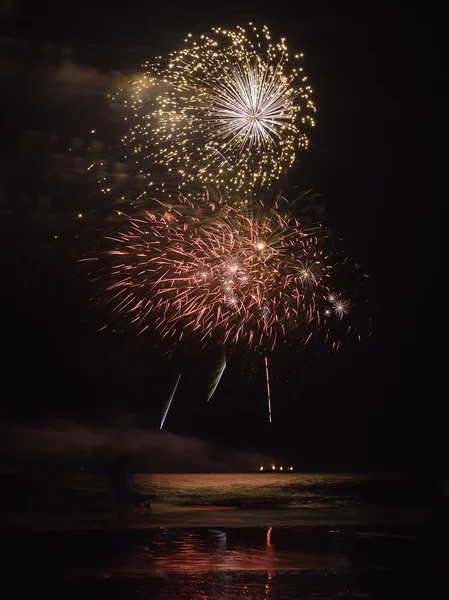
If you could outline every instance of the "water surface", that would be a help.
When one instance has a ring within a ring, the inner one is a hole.
[[[407,599],[428,597],[425,583],[430,574],[435,549],[442,557],[444,550],[442,540],[430,542],[430,488],[426,483],[407,478],[363,475],[274,473],[175,475],[129,475],[124,511],[118,515],[110,478],[98,474],[11,480],[3,479],[3,509],[1,539],[5,551],[3,562],[9,587],[13,585],[18,598],[36,594],[51,599],[89,597],[152,600],[321,600],[335,598]]]

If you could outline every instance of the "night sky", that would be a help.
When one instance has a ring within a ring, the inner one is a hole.
[[[442,381],[445,314],[440,298],[441,282],[445,280],[443,219],[447,188],[447,121],[439,17],[428,2],[419,9],[390,7],[395,3],[325,2],[273,2],[262,12],[261,3],[159,3],[127,1],[116,7],[94,1],[70,3],[3,2],[0,56],[2,126],[0,178],[2,361],[2,394],[0,418],[7,429],[18,423],[30,428],[49,427],[57,420],[91,426],[157,428],[163,406],[182,364],[184,376],[165,426],[174,434],[196,437],[234,448],[286,456],[301,470],[431,470],[442,467],[444,423]],[[372,336],[335,354],[281,346],[272,360],[273,425],[267,423],[263,366],[260,356],[242,352],[231,357],[223,379],[211,403],[206,406],[207,375],[215,362],[212,353],[179,354],[168,360],[161,347],[140,343],[133,331],[98,334],[106,316],[91,304],[92,285],[76,260],[87,251],[102,215],[92,213],[93,193],[84,168],[89,152],[106,158],[112,170],[121,131],[120,115],[109,107],[105,95],[112,84],[139,70],[141,62],[177,46],[187,32],[206,32],[211,26],[243,24],[249,20],[269,25],[275,34],[287,37],[289,46],[303,52],[318,111],[307,154],[303,153],[289,180],[300,189],[315,188],[327,210],[327,223],[348,253],[370,274],[373,293],[368,317],[373,319]],[[93,151],[91,129],[96,131]]]

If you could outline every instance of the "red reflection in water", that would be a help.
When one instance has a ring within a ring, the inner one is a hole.
[[[268,528],[265,537],[265,543],[228,543],[226,531],[210,529],[201,531],[188,531],[162,530],[147,546],[134,548],[127,564],[122,566],[123,571],[139,573],[145,572],[160,575],[168,573],[226,571],[247,571],[273,573],[279,570],[326,569],[329,565],[329,557],[324,554],[294,550],[277,550],[272,541],[273,528]]]
[[[267,532],[266,539],[266,550],[268,555],[272,555],[273,551],[271,539],[272,529],[274,528],[270,527]],[[267,574],[267,582],[265,588],[265,598],[268,599],[270,590],[270,582],[274,575],[274,573],[271,569]]]
[[[267,547],[271,546],[271,533],[273,528],[271,527],[270,527],[267,532],[266,541]]]
[[[164,600],[184,598],[195,600],[298,600],[297,588],[290,593],[283,582],[287,573],[322,570],[323,574],[327,574],[333,555],[307,551],[279,541],[280,547],[276,544],[275,530],[271,527],[266,530],[255,529],[245,534],[234,530],[210,529],[185,530],[163,529],[152,533],[144,544],[134,547],[127,563],[113,570],[113,575],[140,575],[162,577],[164,581]]]

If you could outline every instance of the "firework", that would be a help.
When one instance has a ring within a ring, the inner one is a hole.
[[[349,301],[340,299],[334,304],[334,313],[341,318],[349,312],[350,305]]]
[[[226,356],[224,353],[222,358],[214,374],[214,376],[209,386],[207,401],[211,399],[217,388],[226,367]]]
[[[114,318],[125,317],[134,322],[142,333],[148,330],[159,333],[162,338],[171,337],[180,340],[186,335],[196,336],[200,341],[211,339],[221,344],[242,342],[249,346],[271,349],[292,330],[307,343],[314,331],[330,321],[324,318],[324,309],[329,303],[331,269],[322,246],[320,229],[304,230],[294,217],[260,206],[245,211],[227,207],[214,211],[189,205],[172,206],[158,202],[158,208],[138,219],[130,219],[128,229],[112,239],[116,247],[107,253],[114,264],[107,272],[112,281],[107,288],[108,300],[114,306]]]
[[[171,405],[173,399],[177,389],[181,376],[181,374],[179,374],[175,385],[167,401],[167,402],[162,419],[161,418],[160,430],[162,430],[164,423]]]
[[[171,54],[165,64],[152,67],[142,79],[131,86],[130,132],[122,138],[130,153],[130,159],[135,160],[143,174],[150,180],[154,163],[167,166],[170,176],[176,174],[184,182],[196,182],[217,187],[248,191],[256,186],[267,186],[293,165],[296,149],[307,147],[308,141],[305,132],[308,125],[314,125],[314,107],[311,88],[300,64],[301,55],[291,55],[283,38],[278,42],[273,42],[267,26],[259,30],[251,25],[245,29],[239,26],[233,31],[217,28],[209,35],[196,38],[189,34],[183,48]]]
[[[270,423],[272,422],[271,405],[271,391],[269,375],[268,362],[268,358],[266,355],[264,359],[265,365],[266,381],[267,391],[268,413],[268,419]]]
[[[350,309],[350,303],[348,300],[341,298],[340,294],[330,293],[327,299],[331,305],[331,308],[327,308],[325,312],[327,316],[332,312],[336,315],[341,318],[349,313]]]
[[[114,328],[120,319],[130,320],[142,335],[149,332],[160,339],[169,339],[172,347],[185,338],[205,343],[212,341],[223,349],[223,357],[209,385],[207,400],[212,398],[226,367],[226,351],[239,344],[258,349],[264,360],[269,421],[272,421],[269,358],[278,341],[289,338],[306,345],[317,332],[324,332],[325,343],[331,340],[331,324],[342,332],[343,318],[354,306],[332,288],[333,273],[324,244],[325,235],[319,226],[311,226],[318,214],[304,214],[300,223],[286,208],[280,185],[274,185],[294,163],[297,150],[308,146],[307,128],[314,125],[314,107],[311,89],[300,62],[303,54],[292,56],[284,38],[274,42],[267,27],[258,29],[251,24],[231,30],[216,28],[209,34],[195,38],[189,33],[183,46],[158,64],[146,64],[147,72],[124,91],[129,129],[122,138],[127,162],[126,177],[116,177],[115,193],[139,216],[127,217],[117,210],[119,217],[128,219],[127,228],[109,238],[115,247],[108,251],[106,302],[112,307]],[[181,378],[180,374],[165,406],[160,425],[162,429]],[[95,172],[103,194],[110,193],[104,168]],[[309,189],[300,199],[304,206],[314,200]],[[331,345],[335,351],[343,344],[340,338]]]

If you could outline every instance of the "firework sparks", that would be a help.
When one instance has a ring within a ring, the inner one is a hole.
[[[348,314],[350,307],[350,302],[346,300],[338,299],[334,304],[334,312],[338,317],[342,318],[344,315]]]
[[[186,38],[184,48],[171,54],[165,65],[152,67],[143,78],[131,86],[130,113],[131,130],[122,138],[143,172],[149,176],[147,162],[164,164],[171,173],[188,182],[196,181],[224,188],[249,191],[253,186],[267,186],[292,165],[298,148],[307,147],[308,141],[304,132],[307,125],[313,126],[315,109],[312,99],[312,90],[300,65],[301,55],[291,55],[283,38],[278,42],[273,42],[267,26],[259,30],[250,24],[247,28],[238,27],[234,30],[213,29],[211,34],[196,39],[190,35]]]
[[[222,344],[243,342],[250,346],[274,347],[278,338],[284,338],[291,328],[303,335],[306,344],[315,329],[321,326],[321,304],[328,302],[330,267],[316,231],[304,231],[294,217],[281,215],[274,210],[258,206],[246,212],[227,207],[214,214],[181,205],[176,208],[158,202],[158,211],[148,212],[140,219],[131,219],[129,230],[113,239],[117,247],[108,253],[114,263],[110,272],[113,281],[107,288],[109,300],[113,303],[116,316],[127,316],[144,332],[150,327],[163,337],[172,336],[180,338],[187,333],[195,335],[203,341],[210,337]],[[173,219],[164,218],[167,213],[174,215]]]
[[[165,421],[169,410],[173,399],[177,389],[181,376],[181,374],[179,374],[175,385],[173,390],[168,399],[161,422],[160,426],[160,430],[162,430]]]
[[[342,299],[339,294],[332,293],[327,296],[327,301],[331,304],[331,308],[326,308],[324,312],[325,315],[328,316],[332,314],[332,312],[336,315],[341,318],[349,313],[351,306],[349,300]]]

